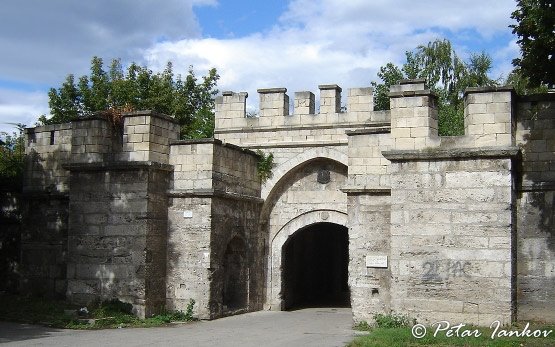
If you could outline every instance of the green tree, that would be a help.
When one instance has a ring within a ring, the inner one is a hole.
[[[82,96],[79,89],[77,87],[74,82],[74,75],[70,74],[66,78],[61,87],[58,89],[51,88],[48,94],[49,98],[49,105],[51,112],[51,118],[47,120],[45,116],[41,116],[40,121],[46,124],[52,124],[68,122],[79,117],[82,111],[81,102]]]
[[[180,134],[181,138],[195,138],[212,137],[214,128],[214,97],[217,93],[216,86],[219,76],[214,68],[209,71],[199,82],[191,66],[184,80],[180,75],[174,76],[172,63],[168,63],[163,72],[155,73],[146,67],[131,63],[125,72],[119,59],[114,59],[111,63],[107,72],[104,68],[102,58],[94,57],[91,62],[90,75],[80,77],[76,86],[74,75],[69,75],[59,89],[52,88],[49,92],[49,104],[51,112],[51,117],[40,116],[39,122],[43,124],[54,124],[68,122],[75,119],[92,115],[97,112],[110,110],[114,112],[120,112],[134,110],[152,110],[172,116],[179,122],[181,129]]]
[[[375,98],[374,97],[375,107],[378,110],[385,110],[390,108],[390,100],[388,94],[391,86],[397,84],[400,80],[404,78],[403,71],[402,73],[401,69],[392,63],[389,63],[384,66],[382,66],[377,74],[383,83],[370,82],[374,88],[374,92]]]
[[[18,131],[13,133],[1,132],[0,136],[3,140],[0,140],[0,189],[19,190],[22,186],[22,181],[24,165],[25,150],[25,146],[23,133],[25,126],[24,124],[12,124],[17,127]]]
[[[555,88],[555,4],[553,0],[517,0],[517,9],[512,13],[511,18],[516,20],[517,24],[509,26],[514,30],[512,32],[518,36],[517,42],[520,47],[521,53],[521,57],[513,60],[513,64],[517,69],[517,73],[523,76],[529,87],[539,87],[546,84],[549,88]]]
[[[486,53],[472,54],[466,62],[459,57],[454,50],[448,39],[431,41],[426,45],[420,45],[414,50],[405,53],[406,61],[401,68],[391,63],[389,63],[379,69],[378,76],[383,83],[372,83],[375,89],[375,110],[389,109],[389,100],[388,95],[389,87],[397,83],[404,78],[414,79],[419,78],[425,78],[431,90],[438,94],[439,128],[439,134],[445,136],[462,135],[464,131],[463,111],[464,113],[463,96],[464,90],[469,87],[497,85],[497,81],[490,78],[488,74],[492,64],[491,58]]]
[[[540,93],[545,93],[549,91],[547,85],[543,85],[532,87],[528,77],[523,75],[519,68],[515,68],[508,76],[504,84],[510,86],[512,86],[519,95],[526,95]]]

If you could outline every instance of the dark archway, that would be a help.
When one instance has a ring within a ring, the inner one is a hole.
[[[240,237],[235,237],[229,242],[224,255],[224,262],[223,266],[224,272],[223,297],[222,303],[223,303],[225,311],[232,311],[248,307],[247,306],[248,298],[248,283],[249,279],[246,249],[244,241]]]
[[[348,307],[350,303],[350,296],[348,284],[348,229],[340,225],[329,223],[317,223],[299,230],[292,235],[284,245],[282,249],[282,290],[285,309],[293,309],[303,307],[316,307]]]

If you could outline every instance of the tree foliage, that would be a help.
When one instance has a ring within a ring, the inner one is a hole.
[[[382,83],[371,82],[375,90],[375,109],[380,110],[389,109],[389,99],[388,95],[390,86],[397,84],[402,79],[407,79],[425,78],[431,90],[437,94],[439,99],[438,105],[439,115],[439,134],[444,136],[453,135],[460,135],[464,133],[463,110],[464,112],[463,97],[464,90],[469,87],[487,86],[496,85],[497,81],[490,78],[488,74],[492,64],[492,59],[485,53],[471,54],[467,61],[462,60],[455,52],[449,40],[444,39],[430,42],[426,45],[420,45],[414,50],[405,52],[406,61],[401,68],[392,63],[387,64],[381,68],[377,75],[381,79]]]
[[[546,85],[551,88],[555,88],[555,4],[553,0],[517,0],[517,9],[512,13],[511,18],[516,20],[517,24],[509,26],[514,30],[512,32],[518,36],[517,42],[520,47],[521,53],[521,57],[513,60],[513,64],[517,69],[517,73],[521,75],[525,78],[525,82],[531,87],[539,87]]]
[[[118,111],[143,110],[153,110],[174,117],[179,123],[181,127],[180,138],[200,138],[212,136],[214,127],[214,97],[217,93],[216,86],[219,76],[214,68],[210,70],[199,82],[191,66],[184,79],[180,75],[174,76],[172,64],[168,63],[164,71],[155,74],[151,69],[132,63],[125,71],[119,59],[114,59],[106,72],[101,58],[94,57],[91,62],[90,76],[81,76],[76,82],[74,75],[69,74],[59,89],[51,88],[49,92],[49,104],[51,112],[51,118],[42,117],[38,120],[43,124],[54,124],[68,122],[75,119],[92,115],[96,112],[110,110]]]
[[[517,94],[522,95],[527,95],[531,94],[544,93],[548,92],[548,88],[547,85],[533,86],[530,82],[529,78],[523,74],[519,68],[515,68],[508,76],[505,82],[505,84],[514,88]]]
[[[22,186],[22,181],[24,165],[25,147],[23,132],[25,125],[21,124],[13,124],[18,128],[18,132],[9,133],[5,132],[0,133],[2,140],[0,140],[0,189],[19,190]]]

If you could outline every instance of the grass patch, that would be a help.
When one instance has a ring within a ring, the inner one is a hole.
[[[546,337],[499,337],[491,338],[494,329],[465,326],[459,330],[459,337],[456,336],[448,337],[445,331],[440,331],[434,336],[436,326],[432,327],[427,327],[427,332],[426,336],[420,339],[416,339],[412,334],[411,327],[396,327],[392,328],[374,327],[369,328],[369,334],[357,338],[348,345],[348,347],[398,347],[431,346],[452,347],[450,346],[511,347],[532,347],[555,346],[555,326],[551,326],[538,324],[531,324],[528,329],[532,332],[537,329],[543,331],[553,331]],[[519,324],[508,327],[500,327],[497,333],[502,331],[522,332],[526,324]],[[463,331],[473,332],[472,336],[460,337]],[[475,331],[479,331],[480,337],[475,337]]]
[[[74,314],[80,307],[68,303],[64,301],[4,294],[0,296],[0,320],[34,324],[40,324],[58,328],[85,329],[121,328],[130,327],[152,327],[163,326],[175,321],[184,322],[193,321],[194,299],[189,302],[186,312],[176,311],[165,311],[158,315],[147,319],[139,319],[131,313],[132,305],[118,300],[112,300],[99,303],[90,307],[88,314],[81,317]]]

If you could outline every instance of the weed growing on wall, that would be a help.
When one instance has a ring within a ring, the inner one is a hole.
[[[272,153],[266,154],[262,150],[257,150],[256,154],[257,153],[259,157],[257,164],[257,173],[259,177],[263,183],[272,176],[272,169],[274,165],[273,158],[274,158]]]

